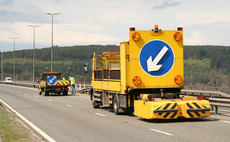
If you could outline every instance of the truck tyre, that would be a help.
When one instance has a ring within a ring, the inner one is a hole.
[[[115,96],[114,94],[113,101],[113,109],[115,114],[118,115],[120,114],[120,110],[119,112],[120,107],[119,102],[120,104],[119,99],[119,98],[117,94]]]
[[[99,108],[100,104],[96,101],[95,102],[94,95],[94,90],[92,90],[91,94],[92,98],[91,96],[92,100],[92,104],[93,108]]]
[[[92,89],[90,89],[90,97],[91,101],[92,101],[94,90]]]
[[[64,96],[68,96],[68,90],[64,90],[63,95]]]
[[[42,92],[39,92],[39,95],[42,95]]]
[[[45,96],[48,96],[49,94],[49,92],[47,91],[45,91]]]

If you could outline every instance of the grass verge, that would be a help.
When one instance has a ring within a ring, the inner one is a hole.
[[[30,142],[34,141],[28,129],[22,126],[22,124],[16,120],[15,116],[12,114],[6,111],[5,108],[2,107],[0,103],[0,142]]]

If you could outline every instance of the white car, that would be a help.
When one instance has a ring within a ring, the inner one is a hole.
[[[5,82],[12,82],[12,78],[10,77],[6,77],[5,80]]]

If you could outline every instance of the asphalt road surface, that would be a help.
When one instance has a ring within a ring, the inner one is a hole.
[[[115,115],[112,110],[107,108],[93,109],[88,95],[78,94],[75,96],[40,96],[37,89],[21,87],[9,85],[4,85],[0,84],[0,99],[1,99],[38,127],[55,140],[59,142],[124,142],[154,142],[152,141],[161,142],[230,142],[230,109],[223,108],[219,108],[220,111],[218,116],[210,115],[212,116],[206,118],[192,119],[162,120],[146,120],[130,115]]]

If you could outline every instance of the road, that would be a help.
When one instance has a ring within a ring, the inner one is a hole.
[[[117,141],[136,142],[146,142],[150,141],[169,142],[201,142],[205,141],[212,142],[225,142],[230,141],[230,118],[228,115],[230,111],[229,109],[222,108],[223,112],[223,115],[217,116],[211,115],[213,116],[207,118],[193,119],[163,120],[147,120],[129,115],[115,115],[112,110],[107,108],[93,109],[91,103],[89,96],[81,94],[77,94],[76,96],[38,96],[38,90],[32,88],[28,88],[9,85],[0,85],[0,98],[9,105],[38,127],[55,140],[59,142],[113,142]]]

